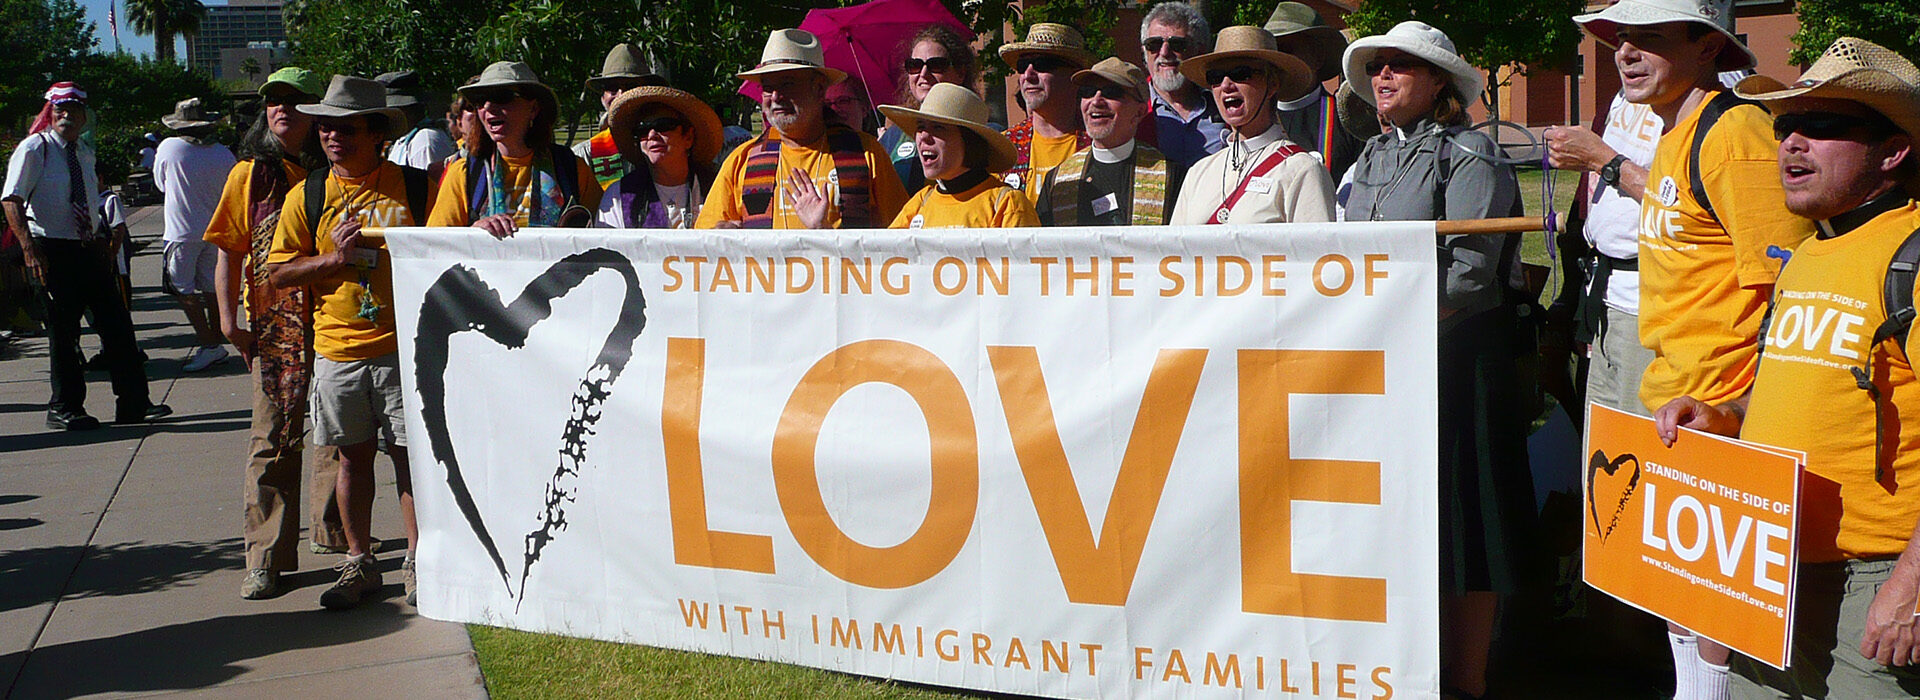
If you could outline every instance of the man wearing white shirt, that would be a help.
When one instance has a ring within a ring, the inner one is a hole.
[[[230,149],[209,139],[215,123],[204,111],[197,97],[178,102],[174,112],[162,118],[162,123],[179,134],[161,142],[156,153],[153,171],[155,183],[164,195],[163,276],[166,289],[177,298],[195,332],[198,346],[183,363],[183,372],[202,371],[229,357],[215,318],[214,276],[218,266],[217,249],[202,238],[217,206],[229,171],[237,162]]]

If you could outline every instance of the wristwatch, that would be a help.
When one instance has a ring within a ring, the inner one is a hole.
[[[1617,155],[1598,170],[1598,176],[1601,183],[1608,187],[1617,187],[1620,177],[1620,166],[1628,159],[1623,155]]]

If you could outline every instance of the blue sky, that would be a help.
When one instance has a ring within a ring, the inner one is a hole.
[[[120,5],[121,0],[79,0],[79,4],[85,8],[88,20],[94,23],[98,42],[98,49],[104,52],[111,52],[114,48],[114,41],[107,24],[108,7],[112,5],[117,6],[120,26],[120,46],[123,51],[143,55],[152,55],[154,43],[152,37],[135,34],[127,25],[124,15],[125,11],[124,5]],[[184,43],[176,39],[176,52],[184,57]],[[209,2],[202,0],[209,5],[224,5],[226,2]]]

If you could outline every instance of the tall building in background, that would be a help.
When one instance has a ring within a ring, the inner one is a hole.
[[[221,80],[257,83],[287,59],[287,39],[283,21],[281,0],[228,0],[226,5],[208,4],[198,36],[188,41],[188,59],[191,66]],[[256,69],[250,75],[248,68]]]

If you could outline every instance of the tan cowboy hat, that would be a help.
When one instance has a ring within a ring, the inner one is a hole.
[[[813,71],[826,76],[828,85],[839,83],[846,78],[846,72],[825,66],[824,51],[819,39],[810,32],[797,29],[781,29],[771,32],[761,55],[761,59],[754,69],[735,74],[740,79],[757,82],[764,76],[776,73],[795,71]]]
[[[1145,74],[1140,67],[1116,57],[1109,57],[1095,64],[1091,68],[1074,73],[1071,78],[1072,82],[1077,85],[1096,84],[1102,82],[1112,83],[1127,89],[1138,99],[1143,102],[1150,101]]]
[[[302,113],[319,117],[347,117],[378,114],[385,118],[389,137],[396,137],[404,134],[411,126],[401,110],[387,105],[384,86],[373,80],[356,76],[334,75],[320,103],[296,105],[295,109]]]
[[[1471,104],[1479,99],[1484,90],[1486,76],[1459,55],[1452,40],[1443,31],[1419,21],[1405,21],[1396,25],[1385,34],[1360,38],[1348,45],[1343,62],[1346,83],[1358,86],[1371,86],[1365,66],[1384,49],[1396,49],[1416,57],[1434,66],[1447,75],[1465,103]],[[1371,89],[1355,89],[1356,93],[1370,105],[1376,105],[1376,98]]]
[[[637,80],[641,86],[654,85],[666,85],[666,78],[654,71],[645,54],[637,48],[627,43],[620,43],[611,49],[605,58],[599,74],[588,78],[586,82],[589,88],[597,92],[602,90],[605,82],[615,80]]]
[[[1024,55],[1035,54],[1054,56],[1068,61],[1076,70],[1085,69],[1094,63],[1093,55],[1086,49],[1086,43],[1081,33],[1073,27],[1062,24],[1042,22],[1030,26],[1023,41],[1006,43],[998,49],[999,57],[1009,66],[1016,66]]]
[[[1573,20],[1605,45],[1618,47],[1617,30],[1620,25],[1641,26],[1678,22],[1689,22],[1711,27],[1726,38],[1729,50],[1720,52],[1717,61],[1717,69],[1724,72],[1751,68],[1756,65],[1755,54],[1733,33],[1734,14],[1731,0],[1621,0],[1599,12],[1574,16]]]
[[[712,108],[696,97],[686,92],[663,86],[643,86],[622,92],[609,107],[609,131],[621,154],[628,162],[638,164],[644,160],[633,130],[634,124],[649,105],[660,105],[675,111],[688,121],[693,137],[691,152],[694,163],[712,162],[720,151],[723,141],[723,125]]]
[[[508,87],[531,91],[543,110],[557,118],[559,114],[557,99],[552,89],[544,85],[531,67],[521,62],[501,61],[488,65],[474,81],[457,89],[459,93],[470,98],[473,94]]]
[[[1795,83],[1786,84],[1772,77],[1757,75],[1741,80],[1734,92],[1741,97],[1768,103],[1769,109],[1777,111],[1772,103],[1799,98],[1831,98],[1857,102],[1885,116],[1908,135],[1920,139],[1920,69],[1903,57],[1879,45],[1853,37],[1842,37],[1834,42]]]
[[[200,99],[196,97],[177,102],[173,112],[161,118],[163,125],[177,131],[186,131],[205,128],[213,126],[218,116],[206,112]]]
[[[934,85],[918,110],[888,105],[879,106],[879,110],[909,135],[914,133],[920,119],[967,129],[983,139],[989,150],[986,169],[991,172],[1002,172],[1012,167],[1016,159],[1015,146],[1007,136],[986,124],[990,117],[986,102],[970,89],[949,83],[942,83]]]
[[[1317,81],[1324,82],[1339,76],[1341,72],[1340,58],[1349,42],[1339,31],[1327,26],[1317,12],[1305,4],[1289,1],[1278,4],[1263,28],[1274,36],[1277,42],[1291,39],[1300,42],[1312,55],[1295,55],[1312,66]]]
[[[1281,74],[1281,83],[1274,87],[1274,96],[1302,95],[1315,81],[1312,70],[1301,59],[1279,51],[1273,35],[1263,28],[1249,25],[1225,27],[1217,34],[1213,51],[1182,60],[1178,68],[1181,74],[1205,90],[1213,87],[1207,83],[1205,75],[1209,67],[1218,62],[1234,59],[1249,59],[1269,64]]]

